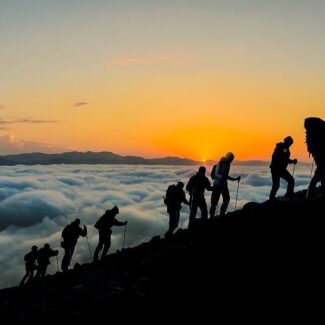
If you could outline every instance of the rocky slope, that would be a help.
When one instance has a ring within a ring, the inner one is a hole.
[[[256,315],[263,312],[265,319],[281,310],[290,311],[293,303],[297,312],[311,303],[317,309],[319,304],[318,295],[323,293],[322,281],[324,272],[323,260],[324,216],[324,201],[321,197],[309,201],[305,200],[305,192],[299,192],[292,201],[277,200],[260,203],[248,203],[242,210],[227,214],[225,219],[210,220],[204,223],[198,220],[192,230],[180,230],[168,240],[155,237],[149,242],[108,256],[105,261],[95,264],[76,265],[74,269],[64,274],[59,273],[27,286],[0,290],[0,313],[2,319],[17,320],[60,320],[96,320],[101,318],[107,320],[154,315],[156,321],[162,317],[212,315],[216,318],[225,316],[230,320],[233,316]]]

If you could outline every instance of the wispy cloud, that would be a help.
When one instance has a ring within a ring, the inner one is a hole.
[[[85,106],[91,104],[88,102],[77,102],[73,104],[72,107],[80,107]]]
[[[7,107],[5,106],[0,104],[0,109],[5,109]]]
[[[40,120],[27,118],[21,119],[17,119],[11,120],[1,119],[0,117],[0,125],[4,125],[21,124],[40,124],[57,123],[60,121],[50,120]]]
[[[6,134],[8,135],[0,136],[0,149],[1,155],[10,154],[24,153],[31,152],[41,152],[52,153],[61,152],[65,151],[71,148],[63,148],[54,143],[46,143],[17,139],[11,134]],[[0,129],[2,128],[0,125]]]

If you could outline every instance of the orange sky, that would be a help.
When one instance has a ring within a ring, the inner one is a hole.
[[[152,157],[175,155],[199,160],[217,159],[228,151],[233,151],[238,159],[269,159],[275,144],[289,134],[295,141],[291,155],[308,161],[304,140],[303,119],[309,116],[325,117],[325,96],[323,89],[325,78],[323,62],[325,47],[323,40],[325,6],[317,1],[302,1],[297,5],[291,1],[284,1],[281,7],[266,2],[246,1],[234,1],[231,5],[225,1],[212,2],[203,0],[198,7],[198,2],[177,0],[173,2],[158,1],[154,4],[142,0],[135,6],[130,1],[114,5],[97,0],[87,4],[45,1],[40,5],[15,1],[0,8],[0,39],[3,49],[0,54],[0,154],[30,151],[62,151],[73,150],[112,151],[124,155],[131,154]]]

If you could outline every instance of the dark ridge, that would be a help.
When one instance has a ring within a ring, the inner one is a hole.
[[[142,165],[184,165],[186,166],[199,164],[200,162],[184,158],[176,157],[168,157],[151,159],[135,156],[123,156],[115,154],[111,152],[75,152],[68,152],[56,154],[48,154],[36,152],[37,153],[27,153],[14,155],[0,156],[0,165],[5,165],[9,166],[21,164],[22,165],[37,165],[66,164],[119,164]]]
[[[50,276],[26,286],[0,290],[0,313],[3,319],[32,321],[36,320],[51,321],[73,320],[80,321],[123,319],[153,315],[155,321],[162,317],[170,319],[174,316],[212,316],[216,319],[248,316],[254,319],[263,312],[263,321],[279,313],[303,312],[312,303],[315,310],[319,308],[323,291],[324,268],[323,264],[324,218],[325,206],[322,196],[312,200],[306,200],[306,191],[296,193],[295,199],[268,201],[261,203],[247,203],[242,210],[226,214],[226,218],[203,222],[198,220],[190,230],[180,230],[168,240],[155,237],[149,242],[109,255],[104,261],[97,264],[75,265],[74,270]]]

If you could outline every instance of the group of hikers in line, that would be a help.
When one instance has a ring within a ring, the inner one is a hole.
[[[50,257],[58,256],[59,251],[51,249],[49,244],[45,244],[43,248],[39,249],[37,246],[33,246],[30,252],[24,256],[26,272],[20,284],[22,285],[31,281],[34,277],[34,272],[37,271],[35,278],[44,277],[46,273],[47,268],[50,263]],[[110,210],[106,210],[94,226],[98,230],[99,236],[99,241],[93,256],[93,261],[97,262],[100,254],[101,260],[106,256],[111,245],[112,226],[127,226],[127,221],[123,222],[117,221],[116,216],[120,213],[117,205]],[[87,228],[84,224],[83,228],[80,227],[81,220],[77,218],[63,229],[61,237],[62,237],[61,247],[64,249],[64,256],[61,265],[61,270],[65,272],[68,270],[76,245],[80,236],[85,238],[87,235]]]
[[[169,215],[169,227],[164,237],[169,237],[178,228],[182,203],[190,207],[189,226],[190,228],[196,218],[198,207],[200,210],[202,220],[208,220],[208,209],[205,197],[205,190],[211,191],[211,203],[209,213],[211,219],[216,218],[216,212],[220,197],[221,195],[223,200],[220,210],[219,217],[223,218],[227,210],[230,200],[230,196],[228,186],[228,180],[240,182],[241,176],[233,177],[229,175],[231,164],[235,158],[233,153],[230,152],[220,159],[219,163],[213,166],[211,173],[212,186],[206,174],[206,167],[203,166],[199,167],[198,172],[190,178],[185,188],[189,193],[190,198],[187,200],[183,182],[179,182],[168,187],[164,201],[167,207],[167,212]],[[280,186],[280,178],[284,179],[287,183],[287,190],[285,196],[290,200],[294,195],[294,189],[295,183],[293,175],[287,169],[289,164],[297,165],[297,159],[290,159],[290,148],[293,143],[292,136],[287,136],[283,142],[277,143],[272,156],[272,160],[270,166],[272,178],[272,188],[269,195],[269,200],[274,200],[277,192]],[[122,222],[118,221],[115,217],[119,214],[119,210],[116,205],[111,210],[107,210],[94,226],[98,230],[99,236],[99,241],[94,253],[93,258],[94,262],[98,261],[101,252],[101,260],[106,256],[111,245],[112,226],[126,226],[128,221]],[[52,250],[48,244],[39,250],[37,246],[33,246],[30,252],[25,255],[25,263],[26,273],[21,281],[21,285],[33,279],[35,270],[36,272],[35,278],[44,277],[51,257],[58,255],[58,250]],[[62,239],[61,246],[64,250],[64,255],[61,266],[61,271],[67,271],[71,262],[72,257],[79,237],[87,237],[87,227],[80,228],[80,219],[76,219],[70,224],[66,226],[62,232]],[[324,195],[324,154],[319,158],[315,158],[317,154],[312,153],[317,164],[317,168],[309,186],[308,195],[313,195],[317,182],[322,181],[322,192]],[[307,145],[309,145],[307,133]]]

